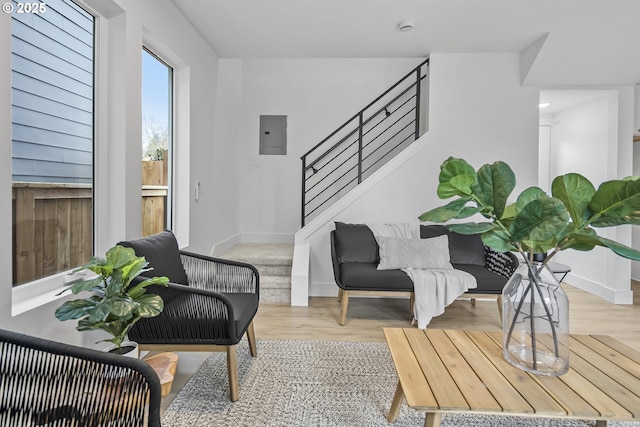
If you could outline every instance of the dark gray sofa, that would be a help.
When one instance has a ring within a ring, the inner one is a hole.
[[[334,277],[339,289],[338,299],[342,304],[340,324],[345,325],[349,295],[356,291],[379,292],[410,292],[413,299],[413,283],[405,273],[400,270],[378,270],[379,257],[377,242],[370,228],[363,224],[348,224],[337,221],[330,237]],[[469,296],[482,295],[497,295],[499,311],[502,307],[501,296],[502,289],[518,264],[517,258],[511,252],[503,253],[497,252],[485,246],[479,235],[464,235],[452,232],[440,225],[420,225],[420,238],[428,238],[447,235],[449,242],[450,262],[454,268],[468,272],[476,278],[477,288],[469,292]]]

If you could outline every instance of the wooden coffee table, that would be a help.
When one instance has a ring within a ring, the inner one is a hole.
[[[445,412],[470,412],[490,414],[588,419],[596,421],[598,427],[606,426],[607,420],[640,420],[640,353],[610,337],[593,335],[570,335],[570,370],[561,377],[537,376],[513,367],[502,356],[502,332],[385,328],[384,333],[400,380],[387,418],[390,423],[396,420],[404,397],[411,408],[426,411],[425,427],[440,426],[441,414]]]

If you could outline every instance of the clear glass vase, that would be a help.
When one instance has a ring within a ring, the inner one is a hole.
[[[546,266],[542,267],[540,263],[520,264],[503,289],[503,355],[508,362],[521,369],[536,374],[552,376],[558,376],[566,373],[569,367],[569,302],[566,294],[551,271]]]

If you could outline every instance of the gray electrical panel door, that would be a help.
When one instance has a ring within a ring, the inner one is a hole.
[[[286,155],[287,145],[287,134],[286,136],[287,119],[287,115],[260,115],[260,122],[259,154],[264,155]]]

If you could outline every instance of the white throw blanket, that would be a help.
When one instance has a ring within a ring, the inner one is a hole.
[[[464,271],[453,269],[419,269],[407,268],[402,270],[410,277],[414,284],[415,303],[414,306],[414,321],[417,321],[418,328],[425,329],[433,317],[440,315],[444,312],[445,307],[451,304],[454,300],[467,291],[477,287],[477,283],[474,276]]]
[[[425,329],[432,318],[443,313],[445,308],[466,291],[478,287],[474,276],[464,271],[453,269],[424,269],[406,268],[401,270],[410,277],[414,285],[415,302],[414,307],[414,322],[417,321],[418,328]],[[367,224],[375,236],[393,237],[415,239],[420,238],[420,229],[418,223],[397,223],[393,224]]]

